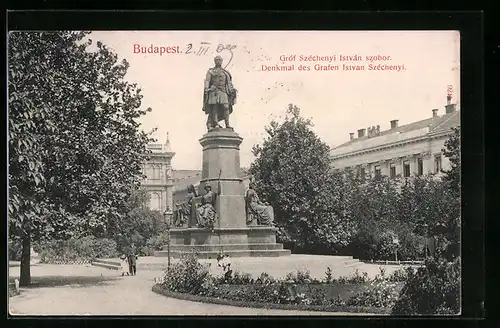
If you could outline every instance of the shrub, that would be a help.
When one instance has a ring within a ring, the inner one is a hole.
[[[145,245],[145,246],[139,248],[139,255],[142,256],[153,256],[155,251],[159,251],[163,249],[163,248],[168,242],[168,236],[165,232],[161,234],[157,235],[151,237],[146,240]]]
[[[111,258],[117,256],[117,247],[116,242],[110,239],[102,238],[96,238],[92,236],[88,236],[80,238],[72,238],[68,240],[55,240],[43,243],[40,247],[41,249],[40,255],[42,263],[52,260],[65,260],[69,261],[76,260],[92,260],[96,258]]]
[[[348,282],[351,283],[364,283],[368,281],[369,279],[368,274],[367,272],[363,272],[361,275],[358,269],[356,269],[353,275],[349,278]]]
[[[351,297],[347,300],[346,304],[353,306],[376,307],[387,307],[392,308],[394,305],[398,297],[398,292],[396,283],[389,282],[388,280],[373,280],[366,288],[366,290]]]
[[[8,257],[9,261],[20,261],[21,259],[22,250],[22,246],[21,242],[16,240],[11,240],[9,237],[8,244]]]
[[[363,272],[361,275],[358,269],[356,269],[354,273],[350,276],[346,277],[347,276],[342,276],[337,279],[333,279],[331,283],[348,284],[354,284],[365,283],[370,280],[367,272]]]
[[[327,283],[327,284],[332,282],[333,281],[332,272],[331,268],[329,267],[327,267],[327,269],[325,273],[325,278],[324,282]]]
[[[117,256],[117,243],[113,240],[105,238],[101,238],[92,240],[89,241],[90,245],[91,249],[92,248],[96,258],[112,258]]]
[[[413,275],[415,271],[413,267],[409,266],[408,267],[401,269],[399,269],[395,271],[388,277],[389,281],[394,282],[406,282],[409,278],[409,277]]]
[[[174,264],[165,274],[162,286],[167,289],[176,292],[196,294],[202,293],[208,286],[212,279],[209,272],[208,267],[200,263],[195,253],[190,253],[182,255],[182,256],[179,262]]]
[[[397,245],[393,243],[393,239],[397,235],[392,231],[385,231],[381,236],[377,243],[376,248],[375,258],[379,260],[393,260],[395,257],[395,250],[397,249]]]
[[[309,283],[313,280],[312,279],[310,275],[310,271],[306,269],[304,270],[300,269],[295,272],[289,273],[286,275],[285,280],[287,282],[299,283],[300,284]]]
[[[427,260],[424,267],[419,268],[415,273],[409,273],[408,279],[401,292],[398,300],[393,309],[393,314],[399,315],[434,314],[458,314],[460,311],[460,257],[457,257],[453,262],[449,262],[445,259],[438,259],[432,258]]]
[[[229,280],[229,283],[234,284],[250,284],[252,280],[251,275],[247,273],[242,273],[238,271],[234,271],[232,274],[232,275]]]
[[[274,283],[275,281],[275,279],[267,273],[266,272],[262,272],[259,278],[257,278],[255,282],[257,283],[264,284]]]

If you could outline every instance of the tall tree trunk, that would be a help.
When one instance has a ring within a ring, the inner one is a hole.
[[[29,286],[31,283],[30,261],[31,249],[31,235],[29,231],[22,239],[22,252],[21,256],[20,277],[20,286]]]

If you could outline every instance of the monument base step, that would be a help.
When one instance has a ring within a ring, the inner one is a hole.
[[[291,250],[281,249],[267,249],[253,250],[249,249],[237,250],[228,250],[225,248],[229,245],[224,245],[223,253],[233,258],[248,257],[272,257],[291,256]],[[215,259],[220,254],[220,250],[208,250],[206,251],[197,251],[197,257],[200,259]],[[193,251],[189,248],[182,251],[180,250],[170,251],[171,258],[180,258],[182,255],[191,253]],[[153,254],[157,257],[168,257],[168,251],[158,251]]]
[[[283,244],[279,243],[248,243],[246,244],[215,244],[193,245],[170,245],[170,251],[193,252],[223,252],[225,253],[229,251],[241,251],[248,250],[252,251],[263,250],[283,250]],[[167,246],[164,246],[162,251],[167,251]]]

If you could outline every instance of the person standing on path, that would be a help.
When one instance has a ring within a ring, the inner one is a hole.
[[[130,273],[130,265],[128,263],[128,258],[124,255],[122,255],[121,260],[121,267],[122,271],[121,275],[123,276],[127,275],[127,277]]]
[[[132,249],[131,249],[129,253],[128,258],[129,269],[130,275],[135,276],[136,274],[136,263],[137,257],[134,253]]]

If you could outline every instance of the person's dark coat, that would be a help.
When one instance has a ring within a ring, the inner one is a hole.
[[[131,265],[135,266],[136,264],[137,256],[133,254],[129,254],[128,259],[129,265]]]

